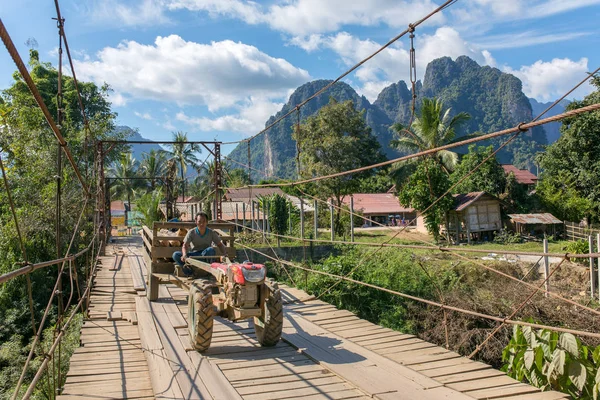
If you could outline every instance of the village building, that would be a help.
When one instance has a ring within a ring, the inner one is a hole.
[[[513,226],[515,233],[523,235],[552,234],[552,235],[556,234],[558,230],[562,229],[563,222],[549,213],[536,213],[534,214],[509,214],[510,221]]]
[[[514,165],[508,164],[503,164],[502,167],[507,177],[512,171],[518,184],[522,185],[526,187],[528,192],[530,192],[534,190],[538,180],[538,177],[529,171],[530,170],[516,168]]]
[[[416,213],[414,209],[405,207],[401,205],[397,197],[392,193],[375,193],[371,194],[357,193],[350,196],[345,196],[342,201],[345,206],[350,207],[351,196],[352,196],[354,211],[362,213],[365,218],[363,227],[378,226],[371,221],[386,225],[401,226],[410,224],[415,225]]]
[[[466,241],[470,243],[472,240],[479,241],[492,241],[494,233],[502,229],[502,224],[500,208],[501,203],[499,199],[483,191],[464,194],[457,194],[453,195],[455,202],[455,207],[446,214],[446,222],[443,230],[449,237],[451,241],[458,243]]]

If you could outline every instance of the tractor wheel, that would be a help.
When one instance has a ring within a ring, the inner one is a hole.
[[[262,312],[260,317],[255,317],[254,320],[255,331],[258,342],[263,346],[275,346],[279,341],[281,336],[283,323],[283,305],[279,288],[277,283],[269,279],[265,289],[268,294],[265,298],[262,308]]]
[[[211,342],[213,330],[213,321],[215,313],[212,298],[212,282],[208,280],[196,280],[190,288],[188,300],[188,326],[191,344],[194,349],[201,352],[206,351],[209,347]]]

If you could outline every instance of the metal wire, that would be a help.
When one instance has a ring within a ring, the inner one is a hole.
[[[465,314],[513,325],[529,326],[534,328],[543,329],[548,329],[553,331],[570,333],[587,337],[600,338],[600,333],[589,332],[545,325],[513,320],[507,318],[497,317],[452,306],[444,305],[440,303],[407,294],[356,280],[322,271],[307,268],[300,266],[288,261],[282,261],[292,267],[302,270],[334,278],[340,279],[363,286],[368,287],[409,299],[440,308]],[[249,246],[240,243],[240,245],[267,258],[274,260],[274,258]]]

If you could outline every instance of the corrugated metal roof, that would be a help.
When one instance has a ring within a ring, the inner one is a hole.
[[[465,194],[458,194],[452,195],[455,199],[455,211],[461,211],[469,206],[483,196],[486,192],[480,191],[482,192],[472,192]]]
[[[354,210],[361,211],[367,215],[372,215],[376,214],[381,215],[405,213],[416,211],[412,208],[403,207],[396,196],[390,193],[384,193],[366,194],[358,193],[352,195],[354,199]],[[345,196],[343,200],[344,205],[349,206],[350,204],[350,196]]]
[[[529,224],[562,224],[563,222],[555,217],[549,213],[539,213],[535,214],[510,214],[508,215],[514,223]]]
[[[277,187],[273,188],[243,188],[235,189],[231,188],[227,189],[224,196],[226,201],[244,201],[248,203],[250,202],[250,195],[254,201],[255,200],[262,196],[269,196],[274,194],[278,194],[284,196],[284,192],[280,188]]]
[[[531,185],[537,183],[538,177],[530,172],[531,171],[516,168],[514,165],[508,164],[503,164],[502,167],[507,175],[511,172],[515,175],[517,182],[521,184]]]

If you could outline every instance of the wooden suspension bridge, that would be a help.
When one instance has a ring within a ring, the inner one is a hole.
[[[282,286],[285,318],[282,339],[275,347],[261,347],[256,340],[251,322],[234,323],[219,318],[215,320],[212,344],[208,351],[200,353],[190,348],[187,325],[187,293],[173,284],[160,285],[158,300],[149,302],[146,295],[147,270],[142,254],[142,240],[138,237],[118,237],[108,246],[97,267],[89,304],[89,314],[81,330],[81,345],[72,356],[65,386],[59,399],[157,398],[162,399],[240,399],[258,400],[277,399],[482,399],[563,399],[569,396],[556,392],[542,392],[537,388],[518,382],[486,364],[468,359],[448,350],[415,337],[373,324],[319,300],[312,300],[303,290]]]

